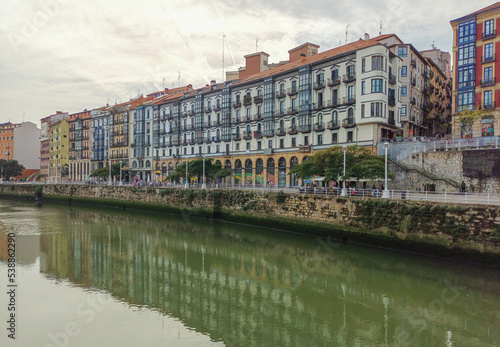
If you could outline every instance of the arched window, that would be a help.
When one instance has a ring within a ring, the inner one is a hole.
[[[263,170],[263,161],[260,157],[256,162],[255,174],[256,178],[256,184],[261,185],[263,184],[263,176],[262,178]]]
[[[333,124],[337,124],[338,119],[338,115],[337,111],[334,111],[332,114],[332,122]]]
[[[303,158],[303,162],[305,162],[309,160],[309,157],[308,156],[304,156]]]
[[[260,133],[262,132],[262,127],[261,123],[258,123],[257,126],[257,132]]]
[[[294,130],[296,129],[296,119],[295,117],[291,119],[291,129]]]
[[[221,166],[222,165],[220,160],[217,160],[215,164],[218,166]]]
[[[231,164],[230,160],[226,160],[225,163],[225,168],[231,169]]]
[[[156,163],[156,170],[159,171],[160,169],[160,164],[158,163]]]
[[[235,132],[238,136],[240,133],[240,127],[238,126],[236,126]]]
[[[148,159],[146,162],[146,166],[144,167],[151,167],[151,163]]]
[[[267,162],[267,184],[270,185],[274,185],[276,181],[275,176],[275,163],[273,158],[269,158]]]
[[[317,122],[320,126],[323,122],[323,114],[321,113],[319,113],[317,117]]]
[[[246,128],[246,134],[250,134],[251,129],[250,125],[247,125]]]
[[[283,157],[282,156],[279,160],[278,164],[278,168],[281,169],[286,169],[286,159]]]
[[[162,175],[166,175],[167,173],[167,167],[166,163],[163,163],[162,166]]]
[[[217,140],[220,139],[220,129],[217,129],[216,132],[216,136]]]
[[[348,111],[348,117],[351,121],[352,120],[354,116],[354,112],[353,108],[349,108]]]
[[[237,159],[235,162],[235,171],[234,169],[235,175],[235,183],[237,184],[241,182],[242,180],[242,164],[240,159]]]
[[[284,132],[285,131],[284,124],[284,120],[282,120],[284,119],[280,120],[279,126],[279,130],[280,132]]]

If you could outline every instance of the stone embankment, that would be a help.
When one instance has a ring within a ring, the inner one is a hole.
[[[355,242],[406,250],[492,265],[500,267],[500,207],[472,205],[452,205],[415,201],[350,198],[276,192],[224,190],[207,190],[65,185],[43,185],[43,195],[45,200],[60,200],[67,203],[84,203],[178,213],[186,217],[212,218],[224,221],[245,223],[327,237],[346,242]],[[34,199],[36,186],[24,185],[0,185],[0,196],[14,196]]]

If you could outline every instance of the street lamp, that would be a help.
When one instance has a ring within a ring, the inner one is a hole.
[[[388,153],[389,143],[387,142],[384,143],[385,161],[385,182],[384,189],[383,193],[382,198],[389,198],[389,191],[387,186],[388,184]]]
[[[124,162],[120,161],[120,180],[119,184],[121,187],[123,183],[122,182],[122,163]]]
[[[186,158],[186,180],[184,188],[187,188],[185,189],[189,188],[188,173],[188,161]]]
[[[202,189],[206,189],[206,184],[205,169],[205,157],[203,154],[203,178]]]
[[[344,178],[343,183],[343,187],[341,192],[341,196],[345,196],[347,195],[347,191],[345,185],[346,166],[346,156],[347,146],[345,145],[343,145],[343,155],[344,153],[343,160],[343,174]]]

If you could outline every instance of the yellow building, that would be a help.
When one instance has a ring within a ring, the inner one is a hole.
[[[50,151],[49,174],[49,181],[53,183],[67,182],[69,171],[69,126],[67,118],[50,124]]]

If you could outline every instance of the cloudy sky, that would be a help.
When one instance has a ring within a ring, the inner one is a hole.
[[[225,69],[236,69],[244,64],[244,55],[255,52],[257,48],[270,54],[270,63],[288,59],[288,50],[307,41],[319,44],[321,51],[333,48],[346,41],[346,26],[348,25],[348,42],[357,40],[366,32],[373,36],[378,34],[381,19],[383,23],[382,33],[395,33],[405,42],[413,43],[419,50],[430,49],[433,41],[437,48],[451,52],[452,31],[448,21],[489,5],[492,1],[446,0],[397,1],[393,0],[353,0],[349,1],[327,0],[204,0],[79,0],[0,0],[0,123],[7,122],[31,121],[38,124],[41,118],[61,110],[71,113],[126,101],[140,93],[145,94],[161,89],[190,83],[199,88],[213,79],[222,81],[223,34],[227,40],[225,47]]]

